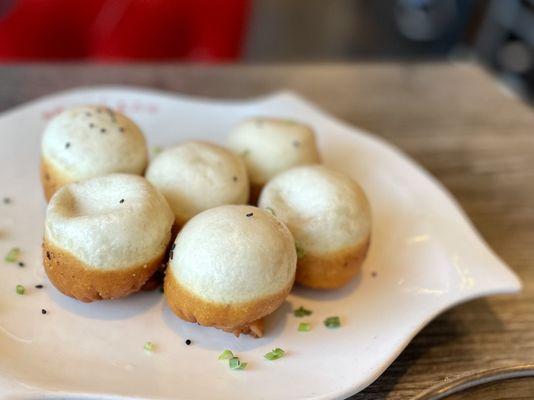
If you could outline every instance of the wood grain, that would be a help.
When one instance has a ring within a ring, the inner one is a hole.
[[[355,65],[229,66],[212,67],[168,65],[106,66],[76,65],[0,66],[0,109],[6,109],[39,96],[75,86],[102,84],[132,84],[202,96],[229,98],[246,98],[286,88],[296,91],[341,119],[382,136],[409,154],[440,180],[459,201],[480,232],[493,248],[521,277],[525,285],[523,293],[513,296],[497,296],[475,301],[453,308],[429,324],[377,381],[352,399],[407,399],[433,385],[470,371],[534,361],[534,115],[531,109],[502,88],[491,76],[475,65],[439,63],[413,64],[387,63],[367,63]],[[505,398],[528,398],[528,386],[511,383]],[[467,398],[485,399],[504,391],[489,387]]]

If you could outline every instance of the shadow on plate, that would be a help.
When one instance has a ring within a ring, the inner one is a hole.
[[[235,352],[251,350],[265,345],[272,342],[281,336],[292,308],[289,302],[285,301],[275,312],[265,318],[264,337],[257,339],[247,335],[242,335],[238,338],[232,334],[215,328],[201,326],[197,324],[184,321],[174,315],[164,302],[162,308],[163,319],[166,325],[182,340],[190,339],[194,342],[196,346],[211,350],[221,351],[221,349],[230,349]]]
[[[50,284],[47,289],[51,299],[55,303],[62,309],[74,314],[87,318],[99,320],[124,320],[143,313],[147,311],[162,301],[163,296],[159,290],[155,290],[150,292],[139,292],[122,299],[97,301],[89,303],[84,303],[64,295],[58,291]]]

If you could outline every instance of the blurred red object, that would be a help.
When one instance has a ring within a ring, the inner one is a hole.
[[[183,59],[197,61],[231,61],[239,57],[251,0],[12,0],[0,2],[0,60],[8,61],[66,59],[122,60],[126,59],[149,60]]]

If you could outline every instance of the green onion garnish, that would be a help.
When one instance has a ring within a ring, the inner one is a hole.
[[[157,155],[163,151],[162,147],[156,146],[155,145],[152,149],[152,153],[153,155]]]
[[[18,247],[14,247],[8,252],[4,259],[5,261],[9,263],[13,263],[17,261],[20,255],[20,250]]]
[[[233,352],[229,350],[225,350],[219,355],[218,359],[221,360],[225,360],[234,358]]]
[[[248,363],[242,363],[237,356],[229,359],[229,365],[230,369],[235,370],[242,370],[246,368],[247,364]]]
[[[25,291],[25,290],[24,286],[23,286],[19,284],[20,285],[16,285],[16,293],[19,295],[24,295]]]
[[[270,352],[265,354],[264,357],[269,360],[276,360],[284,356],[285,352],[285,351],[279,348],[275,348],[277,349],[274,349]]]
[[[303,248],[297,243],[295,243],[296,252],[297,254],[297,258],[300,259],[304,257],[305,256],[305,252]]]
[[[310,323],[307,323],[301,322],[298,327],[298,331],[301,332],[309,332],[311,330],[311,326]]]
[[[144,344],[144,350],[148,352],[153,352],[155,347],[155,346],[152,342],[148,341]]]
[[[270,212],[273,216],[276,216],[276,214],[273,208],[269,207],[266,207],[265,209]]]
[[[329,317],[324,320],[324,324],[327,328],[331,329],[340,327],[340,318],[337,316],[331,316],[333,317]]]
[[[293,311],[294,316],[300,318],[300,317],[309,316],[313,313],[312,311],[304,308],[305,307],[300,306],[299,308]]]

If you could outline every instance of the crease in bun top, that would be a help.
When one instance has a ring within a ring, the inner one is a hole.
[[[262,328],[254,330],[253,326],[258,327],[258,320],[271,313],[280,306],[290,291],[294,281],[297,260],[293,237],[285,225],[266,211],[250,206],[229,205],[219,207],[202,212],[193,218],[185,225],[176,238],[169,262],[165,279],[165,296],[172,310],[183,319],[203,325],[217,327],[236,334],[243,333],[250,333],[251,327],[257,337],[262,335]]]
[[[296,282],[315,288],[335,288],[347,283],[356,273],[366,254],[369,243],[371,230],[371,218],[369,202],[364,192],[358,184],[348,176],[320,165],[296,167],[277,176],[264,187],[259,200],[259,207],[271,209],[288,227],[294,236],[299,254]]]
[[[229,148],[242,157],[246,164],[251,184],[251,201],[255,202],[263,185],[276,175],[292,167],[309,164],[315,164],[320,162],[314,130],[305,124],[291,120],[265,117],[257,117],[246,120],[235,127],[231,132],[227,141]]]
[[[148,157],[146,141],[139,127],[131,120],[123,114],[103,106],[93,105],[72,108],[64,111],[53,118],[46,127],[42,139],[41,176],[46,198],[49,199],[57,189],[65,184],[111,173],[119,173],[142,174],[146,168]]]
[[[43,259],[46,273],[56,288],[65,294],[83,301],[123,297],[140,289],[159,268],[165,256],[171,237],[171,230],[174,220],[173,214],[165,199],[150,183],[140,176],[124,174],[112,174],[62,186],[52,198],[47,209],[43,246]]]
[[[199,212],[222,205],[231,204],[244,204],[248,201],[249,193],[249,182],[244,162],[236,155],[227,149],[217,145],[199,141],[190,141],[165,150],[159,154],[151,162],[146,173],[146,177],[167,199],[175,215],[178,227],[182,225]]]

